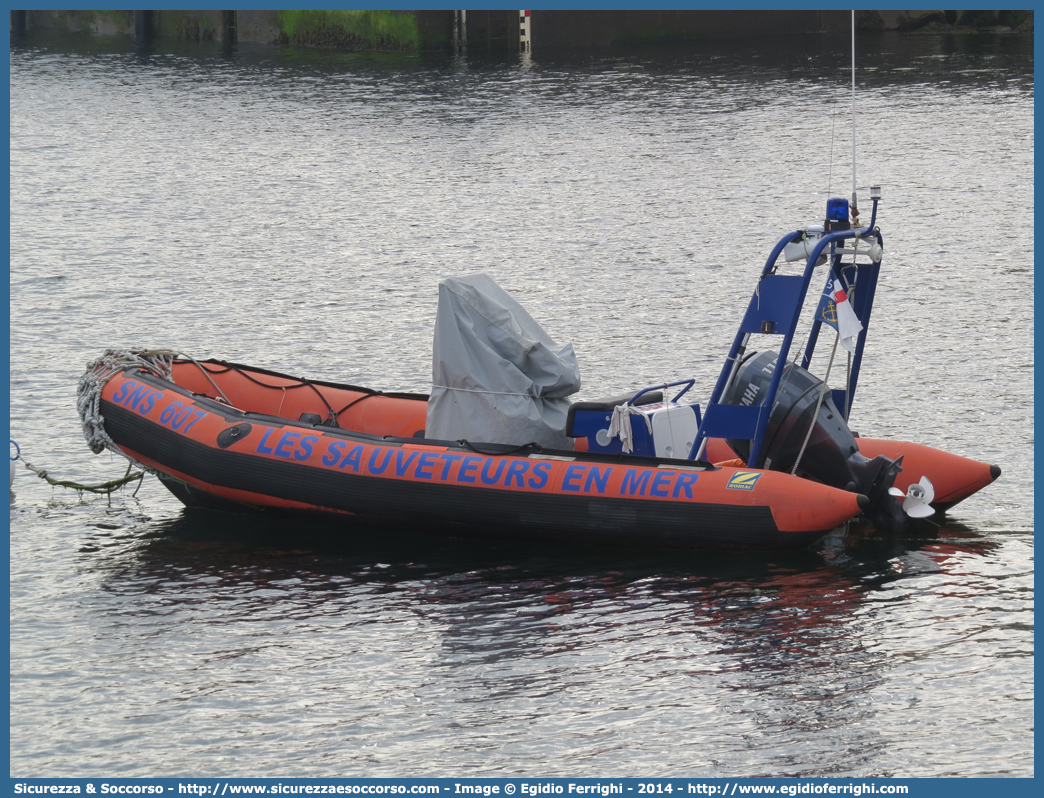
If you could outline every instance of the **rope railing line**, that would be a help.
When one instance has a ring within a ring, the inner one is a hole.
[[[340,414],[357,402],[382,392],[353,387],[352,390],[357,390],[365,394],[355,399],[339,411],[335,411],[325,396],[314,383],[304,378],[296,378],[297,384],[279,385],[267,383],[248,373],[234,364],[222,362],[223,369],[212,373],[225,373],[233,371],[253,383],[262,387],[272,389],[280,389],[284,392],[301,388],[310,388],[320,399],[328,410],[330,419],[336,420]],[[209,370],[205,368],[202,363],[192,360],[198,366],[209,376]]]

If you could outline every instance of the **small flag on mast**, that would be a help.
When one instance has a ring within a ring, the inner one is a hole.
[[[854,354],[858,337],[863,328],[861,323],[850,303],[847,293],[842,282],[839,278],[834,277],[828,281],[825,293],[821,301],[818,318],[838,330],[841,345],[847,350]]]

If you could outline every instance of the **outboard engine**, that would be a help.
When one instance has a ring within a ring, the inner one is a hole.
[[[900,502],[888,493],[900,471],[902,457],[895,461],[882,455],[871,460],[860,453],[855,438],[827,390],[807,444],[802,452],[823,386],[823,381],[798,365],[788,362],[783,366],[784,370],[767,426],[761,453],[764,468],[790,473],[798,462],[796,474],[837,488],[866,495],[870,501],[866,514],[879,528],[904,529],[908,524]],[[779,358],[775,351],[750,354],[742,363],[722,399],[722,403],[755,406],[763,403]],[[749,458],[751,440],[728,439],[727,443],[745,462]]]

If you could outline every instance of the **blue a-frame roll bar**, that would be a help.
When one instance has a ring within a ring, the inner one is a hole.
[[[747,467],[761,469],[764,438],[771,409],[774,405],[784,367],[775,367],[768,390],[757,405],[720,404],[721,398],[736,372],[752,332],[783,335],[776,364],[786,364],[815,268],[825,249],[831,248],[830,277],[842,277],[841,270],[857,269],[858,289],[850,299],[863,328],[857,339],[847,391],[835,391],[835,403],[842,400],[846,419],[857,383],[880,267],[880,260],[861,265],[841,264],[841,254],[835,252],[835,245],[846,240],[874,238],[883,249],[881,233],[874,228],[878,202],[875,197],[870,226],[829,232],[819,239],[808,258],[802,275],[776,275],[777,260],[787,244],[802,238],[803,230],[792,231],[779,240],[770,254],[715,386],[688,458],[696,459],[702,455],[707,438],[714,437],[751,440]],[[822,322],[817,318],[812,325],[801,366],[807,368],[815,349]]]

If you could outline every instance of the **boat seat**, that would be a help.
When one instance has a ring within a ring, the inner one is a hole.
[[[607,399],[577,402],[572,404],[568,410],[566,428],[566,435],[570,437],[578,437],[573,432],[577,412],[591,411],[599,413],[611,413],[616,406],[625,404],[633,398],[635,391]],[[637,399],[636,405],[644,405],[663,401],[663,391],[648,391]]]

